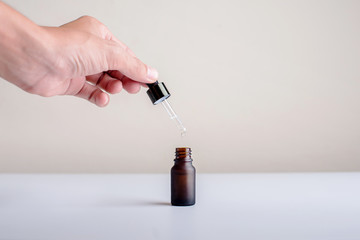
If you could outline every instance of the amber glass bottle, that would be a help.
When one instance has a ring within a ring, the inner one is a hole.
[[[191,148],[187,148],[176,148],[176,156],[174,161],[175,163],[171,170],[171,204],[175,206],[190,206],[195,204],[195,179],[196,171],[192,163],[191,152]]]

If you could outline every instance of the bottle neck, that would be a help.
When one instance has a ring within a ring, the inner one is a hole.
[[[191,148],[185,147],[181,148],[176,148],[175,157],[175,161],[190,161],[190,162],[192,161],[191,154]]]

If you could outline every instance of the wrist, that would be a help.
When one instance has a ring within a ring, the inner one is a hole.
[[[25,90],[32,88],[38,80],[38,76],[32,77],[30,73],[35,63],[40,61],[49,64],[49,59],[45,59],[52,55],[49,53],[47,43],[47,35],[45,30],[2,2],[0,2],[0,21],[2,25],[0,29],[0,76]]]

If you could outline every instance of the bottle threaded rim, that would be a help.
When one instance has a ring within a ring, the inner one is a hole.
[[[180,148],[176,148],[176,150],[175,154],[176,158],[182,158],[191,157],[192,150],[190,149],[192,148],[186,147],[178,147]]]

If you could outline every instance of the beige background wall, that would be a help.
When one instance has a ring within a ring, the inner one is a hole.
[[[45,98],[28,94],[0,79],[0,172],[169,172],[175,147],[187,145],[193,148],[195,164],[199,172],[290,171],[360,171],[360,1],[256,1],[226,0],[220,1],[198,0],[179,1],[89,0],[65,0],[59,1],[37,0],[9,0],[5,1],[39,24],[57,26],[83,15],[91,15],[103,22],[145,62],[157,68],[172,94],[170,101],[190,132],[182,139],[177,129],[160,106],[152,106],[144,90],[134,96],[124,92],[112,97],[109,107],[101,109],[75,97],[61,97]]]

